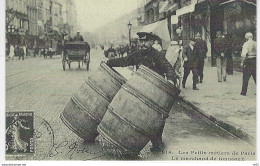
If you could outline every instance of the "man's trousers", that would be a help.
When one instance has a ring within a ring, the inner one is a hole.
[[[218,82],[222,82],[223,77],[225,81],[226,77],[226,73],[227,59],[228,58],[224,57],[219,56],[219,58],[218,56],[216,60],[217,66],[217,70]]]
[[[243,81],[241,95],[246,95],[248,86],[248,83],[251,76],[251,74],[256,84],[256,58],[248,58],[250,59],[246,59],[244,63],[243,76]]]

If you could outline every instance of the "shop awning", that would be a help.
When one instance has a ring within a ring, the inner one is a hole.
[[[178,15],[172,15],[171,18],[171,24],[173,25],[178,23]]]
[[[173,25],[178,23],[178,17],[185,14],[190,13],[195,11],[195,8],[196,4],[191,4],[191,5],[183,7],[183,8],[176,10],[176,15],[172,15],[171,18],[171,24],[173,24]]]
[[[186,6],[176,11],[176,15],[180,16],[185,14],[190,13],[195,11],[195,5],[197,4],[193,4]]]
[[[179,9],[178,8],[178,4],[176,3],[174,4],[173,4],[168,7],[168,11],[175,10]]]
[[[168,29],[167,21],[166,19],[161,21],[160,21],[150,24],[149,24],[145,26],[141,29],[140,30],[139,32],[145,32],[152,33],[158,36],[162,39],[162,45],[163,49],[165,49],[169,46],[170,40],[170,35]]]
[[[256,6],[256,4],[252,2],[245,0],[240,1],[234,0],[228,0],[228,1],[221,3],[218,5],[223,5],[228,4],[232,2],[243,2]]]
[[[161,3],[163,3],[163,4],[159,10],[159,14],[160,13],[164,12],[169,3],[170,2],[166,1]]]
[[[161,11],[159,10],[160,13],[166,12],[170,12],[175,11],[178,9],[178,4],[176,3],[172,4],[174,3],[167,3],[167,5],[165,6],[163,6],[159,9],[161,9]]]

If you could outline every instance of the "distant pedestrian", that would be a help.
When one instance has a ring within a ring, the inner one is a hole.
[[[131,47],[131,52],[134,52],[138,50],[137,47],[137,46],[134,42]]]
[[[225,80],[226,82],[226,67],[227,63],[226,52],[225,40],[222,36],[222,32],[220,31],[218,31],[216,35],[217,38],[214,41],[214,51],[216,59],[217,66],[217,70],[218,82],[222,82],[222,78],[224,82]]]
[[[115,58],[116,54],[116,50],[114,48],[112,44],[108,50],[107,49],[108,58],[110,59]]]
[[[180,62],[181,58],[180,56],[181,48],[178,43],[177,41],[171,41],[171,43],[166,52],[166,55],[165,56],[169,63],[173,66],[176,76],[180,77],[180,70],[181,64]],[[175,86],[177,84],[177,80],[173,80],[176,82],[174,82]]]
[[[243,68],[243,81],[241,95],[246,96],[248,86],[248,82],[251,76],[251,74],[256,84],[256,51],[257,47],[256,43],[253,39],[253,34],[249,32],[245,34],[245,37],[247,41],[243,44],[242,53],[241,52],[242,61],[241,65]]]
[[[197,68],[199,80],[200,83],[202,83],[203,79],[204,61],[206,57],[206,53],[207,55],[208,50],[207,46],[206,41],[202,40],[201,35],[199,32],[195,35],[196,42],[194,46],[196,56],[198,59],[198,64]]]
[[[233,73],[233,61],[232,50],[232,46],[233,44],[231,36],[225,32],[223,35],[224,40],[225,38],[224,42],[225,40],[226,52],[227,62],[226,71],[228,75],[232,75]]]
[[[10,47],[9,58],[13,60],[14,60],[15,50],[14,46],[11,44]]]
[[[35,46],[34,51],[34,57],[36,57],[36,56],[39,52],[39,50],[38,46]]]
[[[25,57],[27,54],[27,50],[26,45],[23,45],[23,49]]]
[[[18,46],[18,50],[19,60],[21,59],[24,60],[24,50],[22,46]]]
[[[127,44],[124,49],[127,54],[127,57],[129,55],[130,51],[129,45]]]
[[[155,40],[153,46],[152,47],[158,51],[161,52],[162,50],[162,48],[158,41],[159,40]]]
[[[193,90],[199,90],[196,86],[198,78],[197,69],[198,58],[196,56],[194,48],[195,43],[195,39],[191,38],[193,39],[190,39],[189,45],[185,46],[183,50],[184,68],[184,74],[182,83],[182,87],[185,88],[186,81],[188,76],[190,73],[190,71],[192,71],[193,77]]]

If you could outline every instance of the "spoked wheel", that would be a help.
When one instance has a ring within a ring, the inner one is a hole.
[[[86,68],[88,72],[89,69],[89,63],[91,62],[87,61],[86,64]]]
[[[66,65],[64,61],[63,63],[63,69],[65,72],[65,65]]]

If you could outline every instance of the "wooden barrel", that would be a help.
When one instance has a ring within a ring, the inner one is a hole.
[[[89,76],[81,86],[77,92],[71,97],[60,117],[67,127],[68,127],[79,136],[88,141],[94,141],[94,140],[98,134],[97,127],[101,121],[107,109],[109,104],[112,100],[121,87],[126,81],[126,79],[114,70],[106,65],[105,63],[101,63],[101,64],[97,71],[94,75]]]
[[[163,125],[173,105],[176,98],[180,92],[180,90],[167,81],[157,73],[144,66],[140,66],[131,79],[126,82],[118,92],[109,106],[107,111],[98,127],[98,131],[103,138],[107,141],[121,150],[124,154],[138,155],[139,153],[150,140],[158,131],[163,130]]]

